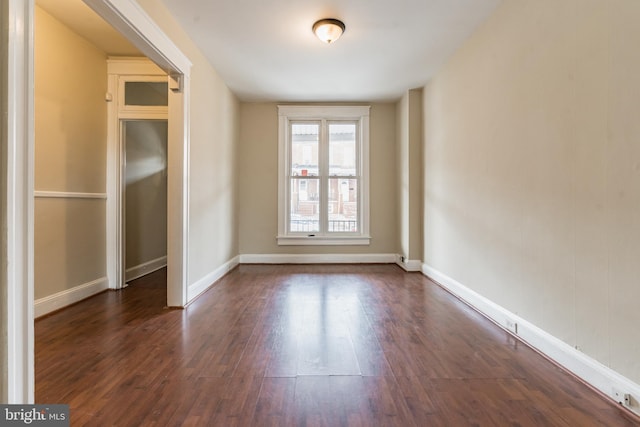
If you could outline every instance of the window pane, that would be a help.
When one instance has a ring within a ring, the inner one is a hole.
[[[309,179],[291,178],[290,219],[289,232],[319,232],[320,228],[319,221],[319,179]]]
[[[318,176],[319,169],[318,164],[319,124],[291,124],[292,139],[291,150],[291,176]]]
[[[357,198],[358,196],[357,179],[329,179],[328,216],[329,220],[328,229],[329,232],[359,232],[358,217],[358,203]]]
[[[331,123],[329,126],[329,144],[330,156],[329,174],[333,176],[356,176],[356,127],[355,123]]]
[[[142,106],[168,106],[168,86],[167,82],[125,82],[125,105]]]

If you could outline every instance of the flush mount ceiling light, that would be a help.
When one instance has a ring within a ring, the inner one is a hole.
[[[335,19],[323,19],[314,23],[313,28],[312,26],[313,31],[320,40],[328,44],[329,44],[335,41],[342,35],[345,30],[345,25],[342,21]]]

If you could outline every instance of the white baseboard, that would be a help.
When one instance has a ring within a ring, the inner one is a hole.
[[[205,291],[239,264],[239,256],[236,256],[213,271],[189,286],[187,293],[187,304],[199,295]]]
[[[240,264],[337,264],[380,263],[396,263],[396,254],[242,254],[240,257]]]
[[[39,299],[34,302],[34,317],[37,318],[77,302],[108,289],[108,279],[104,277],[94,281],[74,287],[74,288],[67,290]]]
[[[615,395],[614,389],[631,395],[631,404],[627,408],[640,416],[640,386],[634,382],[576,349],[522,318],[516,315],[428,265],[423,264],[422,272],[446,289],[470,305],[501,327],[519,338],[586,382],[606,395],[618,402],[619,398]]]
[[[422,260],[413,260],[403,259],[403,255],[396,255],[395,263],[406,271],[409,272],[422,272]]]
[[[129,282],[152,272],[159,270],[167,265],[167,256],[161,257],[130,268],[126,269],[125,274],[125,282]]]

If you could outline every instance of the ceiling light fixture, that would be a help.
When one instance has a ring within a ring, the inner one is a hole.
[[[345,25],[342,21],[335,19],[330,18],[328,19],[322,19],[314,23],[313,28],[312,26],[313,31],[320,40],[328,44],[329,44],[335,41],[342,35],[345,30]]]

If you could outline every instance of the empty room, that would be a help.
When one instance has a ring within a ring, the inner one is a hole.
[[[640,2],[633,0],[370,0],[252,1],[206,0],[8,0],[2,4],[2,239],[0,314],[2,318],[2,422],[26,425],[28,412],[56,415],[69,425],[362,426],[640,426],[640,84]]]

